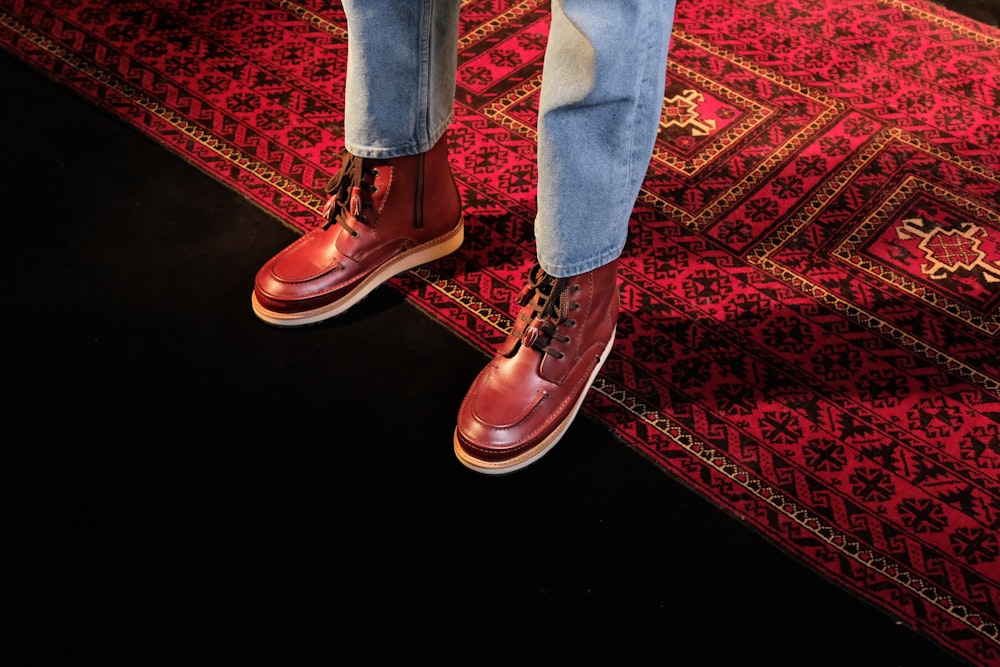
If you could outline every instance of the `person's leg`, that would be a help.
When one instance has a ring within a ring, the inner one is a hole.
[[[487,367],[478,375],[460,407],[454,441],[456,456],[468,468],[493,475],[510,472],[531,464],[552,448],[567,430],[612,347],[618,313],[617,262],[626,241],[629,220],[651,156],[662,108],[668,50],[675,0],[554,0],[539,108],[538,208],[535,225],[538,266],[531,270],[512,333]]]
[[[592,270],[620,256],[626,240],[629,220],[652,154],[662,110],[669,40],[674,17],[674,0],[554,0],[549,44],[546,52],[538,122],[538,198],[535,228],[538,262],[552,276],[569,276]]]
[[[365,158],[389,158],[420,153],[430,150],[444,134],[452,119],[456,80],[459,0],[344,0],[343,5],[348,21],[348,64],[345,92],[345,148],[352,154]]]
[[[257,274],[251,301],[256,316],[276,326],[298,326],[322,321],[346,311],[394,275],[451,253],[462,244],[464,227],[458,191],[451,172],[445,134],[452,117],[456,73],[459,0],[345,0],[344,7],[348,22],[348,63],[345,94],[345,148],[341,170],[330,180],[324,226],[304,235],[264,264]]]

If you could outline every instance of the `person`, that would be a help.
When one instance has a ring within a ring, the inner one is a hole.
[[[652,154],[661,114],[675,0],[553,0],[543,68],[537,123],[537,204],[534,224],[536,257],[518,301],[520,310],[507,339],[472,384],[459,408],[452,444],[457,458],[468,468],[486,474],[512,473],[536,461],[558,442],[572,422],[611,349],[619,311],[617,265],[625,245],[631,213]],[[345,154],[339,171],[329,183],[324,225],[305,234],[265,263],[256,275],[251,302],[257,317],[275,326],[290,327],[315,323],[340,315],[393,276],[456,251],[463,243],[464,221],[461,201],[450,167],[446,133],[451,125],[456,84],[460,0],[344,0],[348,39],[344,119]]]

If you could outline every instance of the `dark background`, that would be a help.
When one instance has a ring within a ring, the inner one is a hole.
[[[458,465],[450,444],[457,406],[486,357],[383,287],[336,321],[300,330],[274,330],[255,319],[248,304],[253,275],[261,263],[294,239],[295,233],[158,145],[8,56],[1,55],[5,176],[4,314],[8,491],[4,577],[6,655],[18,651],[17,665],[94,664],[161,665],[616,664],[819,666],[947,666],[963,664],[898,621],[798,564],[741,522],[682,486],[586,417],[578,419],[562,443],[540,462],[512,476],[485,479]],[[995,0],[949,0],[951,8],[996,27],[1000,13]]]

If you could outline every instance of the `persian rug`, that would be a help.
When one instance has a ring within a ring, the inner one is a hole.
[[[659,468],[741,519],[826,578],[868,600],[973,665],[1000,665],[1000,32],[919,0],[679,0],[658,142],[635,212],[620,275],[624,305],[616,345],[584,409]],[[0,4],[0,42],[6,50],[159,142],[299,232],[319,224],[323,186],[339,165],[347,34],[342,8],[334,0],[3,0]],[[508,331],[513,301],[533,256],[535,119],[550,8],[541,0],[464,0],[461,22],[459,79],[450,146],[467,213],[467,240],[460,252],[390,282],[414,306],[490,354]]]

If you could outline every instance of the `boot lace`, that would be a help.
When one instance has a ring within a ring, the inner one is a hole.
[[[579,309],[580,304],[572,298],[580,289],[579,284],[571,284],[567,278],[556,278],[548,275],[537,265],[529,271],[527,282],[518,297],[518,303],[523,307],[518,317],[525,324],[519,335],[522,345],[559,359],[563,358],[564,354],[550,347],[553,341],[570,342],[570,336],[560,332],[560,328],[574,328],[577,322],[570,317],[572,312]]]
[[[345,152],[341,156],[341,167],[325,187],[325,193],[330,195],[321,213],[326,220],[323,226],[327,230],[335,221],[354,237],[358,233],[346,222],[350,217],[364,223],[367,219],[363,212],[373,206],[370,196],[362,198],[362,191],[373,194],[377,189],[367,176],[378,176],[378,170],[367,166],[363,158]]]

